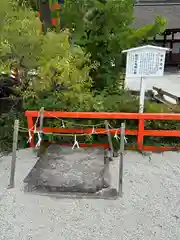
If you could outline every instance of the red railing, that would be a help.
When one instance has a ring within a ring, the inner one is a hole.
[[[180,130],[146,130],[144,126],[145,120],[180,120],[180,114],[176,114],[146,113],[141,114],[139,113],[128,113],[92,112],[56,112],[44,111],[43,116],[46,118],[57,118],[64,119],[68,118],[75,119],[115,119],[121,119],[138,120],[138,130],[130,130],[126,129],[125,132],[126,135],[131,135],[137,136],[137,142],[136,146],[133,146],[127,149],[137,149],[141,151],[159,151],[176,150],[180,150],[180,145],[179,147],[175,146],[146,146],[143,144],[145,136],[164,137],[180,137]],[[75,134],[92,133],[92,128],[81,129],[75,128],[51,128],[45,127],[41,130],[45,133],[70,133]],[[37,118],[39,115],[39,111],[26,111],[25,114],[27,118],[28,123],[28,127],[31,131],[32,139],[30,146],[33,147],[35,146],[34,141],[34,123],[33,118]],[[106,128],[96,128],[96,134],[106,134]],[[115,134],[117,130],[110,129],[111,134]],[[101,144],[94,144],[94,146],[103,145]],[[81,146],[86,146],[86,144],[81,144]],[[108,147],[108,143],[103,146]]]

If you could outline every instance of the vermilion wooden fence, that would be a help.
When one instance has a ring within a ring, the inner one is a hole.
[[[146,113],[133,113],[101,112],[59,112],[61,111],[56,112],[44,111],[44,118],[48,118],[75,119],[112,119],[110,120],[121,119],[138,120],[138,130],[130,130],[126,129],[125,134],[128,135],[132,135],[137,136],[137,145],[128,149],[137,149],[141,151],[159,151],[176,150],[180,150],[180,145],[179,147],[175,146],[145,146],[143,143],[145,135],[146,136],[169,137],[180,137],[180,130],[146,130],[144,126],[146,120],[176,120],[180,121],[180,114],[176,114]],[[52,128],[44,127],[43,130],[44,133],[70,133],[75,134],[92,133],[92,128],[81,129],[75,128]],[[25,114],[27,118],[28,124],[28,129],[31,129],[32,140],[30,144],[31,148],[35,146],[34,141],[34,123],[33,118],[37,118],[39,115],[39,111],[26,111]],[[102,134],[106,134],[106,128],[96,128],[96,133]],[[111,134],[115,134],[117,130],[110,129]],[[79,146],[85,146],[88,144],[82,144]],[[101,145],[103,144],[94,144],[94,146]],[[107,145],[103,145],[108,148],[108,143]]]

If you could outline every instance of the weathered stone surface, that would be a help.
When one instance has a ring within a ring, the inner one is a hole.
[[[36,186],[42,186],[54,189],[58,189],[58,191],[67,192],[77,192],[94,193],[103,189],[109,187],[110,183],[109,164],[108,158],[105,159],[104,148],[81,148],[72,150],[72,147],[61,147],[58,145],[53,145],[53,144],[48,147],[46,152],[41,156],[32,170],[24,181],[35,185]]]

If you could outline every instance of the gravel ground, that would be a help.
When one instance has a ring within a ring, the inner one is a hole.
[[[180,72],[178,73],[168,73],[166,72],[163,77],[147,77],[144,82],[145,82],[145,86],[146,90],[152,90],[153,85],[154,86],[160,88],[164,89],[163,90],[180,97],[180,83],[179,85],[180,77]],[[127,88],[132,89],[130,90],[135,90],[139,91],[140,87],[140,78],[126,78],[125,84]],[[171,103],[176,105],[176,101],[166,96],[165,95],[165,99]]]
[[[180,240],[180,166],[179,161],[180,154],[175,152],[168,152],[163,154],[152,154],[151,159],[147,156],[141,155],[135,152],[126,152],[124,163],[124,194],[123,198],[117,200],[87,199],[61,199],[24,193],[22,190],[23,185],[22,181],[36,161],[31,149],[18,151],[18,156],[16,178],[16,185],[14,189],[7,190],[10,161],[10,157],[5,157],[0,160],[0,240],[45,240],[43,239],[52,240],[85,240],[95,239],[102,240],[142,240],[162,240]],[[113,171],[112,182],[116,184],[118,170],[117,166],[118,162],[116,159],[111,166],[111,171]]]

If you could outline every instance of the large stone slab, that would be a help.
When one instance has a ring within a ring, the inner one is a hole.
[[[37,187],[44,187],[48,188],[52,191],[65,192],[72,192],[95,193],[105,188],[108,188],[110,185],[109,162],[107,157],[106,159],[104,148],[81,148],[72,150],[72,147],[60,147],[59,145],[51,144],[47,149],[40,157],[34,167],[28,175],[23,181]]]

